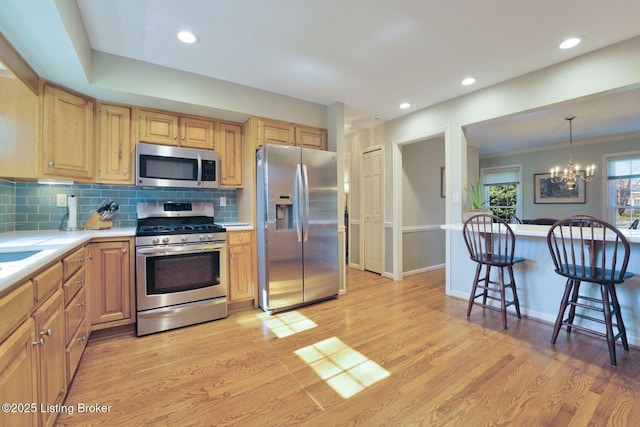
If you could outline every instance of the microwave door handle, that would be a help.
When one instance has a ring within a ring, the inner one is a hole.
[[[197,158],[197,180],[196,184],[199,188],[202,184],[201,185],[202,178],[202,157],[200,153],[198,153]]]

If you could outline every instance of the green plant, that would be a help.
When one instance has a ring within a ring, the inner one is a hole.
[[[471,207],[471,210],[479,210],[483,208],[483,207],[488,201],[484,198],[485,192],[483,187],[479,181],[474,184],[470,184],[470,189],[465,189],[469,198],[470,203]]]

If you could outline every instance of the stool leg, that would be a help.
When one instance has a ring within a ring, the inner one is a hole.
[[[569,314],[567,324],[567,333],[571,333],[573,323],[575,317],[576,307],[575,303],[577,303],[579,295],[579,290],[581,281],[573,279],[573,290],[570,302]]]
[[[622,318],[622,316],[615,288],[615,285],[611,284],[609,290],[611,295],[612,301],[616,315],[617,323],[623,345],[623,349],[628,352],[629,348],[627,340],[626,331]]]
[[[611,305],[609,295],[608,285],[601,285],[601,290],[604,312],[604,318],[606,329],[606,337],[610,355],[611,366],[617,366],[616,359],[615,341],[613,333],[612,320]]]
[[[486,306],[487,302],[487,298],[489,287],[490,281],[490,277],[491,265],[486,265],[486,271],[484,283],[483,296],[483,306]]]
[[[507,330],[507,322],[506,301],[504,277],[504,268],[500,266],[498,273],[498,283],[500,295],[501,310],[503,323],[503,328]]]
[[[467,314],[467,317],[469,317],[471,312],[474,301],[476,297],[477,288],[479,277],[481,272],[482,264],[478,263],[477,265],[476,272],[475,274],[471,292],[469,299]]]
[[[518,318],[521,319],[521,315],[520,311],[519,300],[517,294],[516,285],[513,270],[513,266],[509,264],[508,268],[510,279],[511,287],[513,294],[514,303],[517,315]]]
[[[565,290],[561,302],[557,318],[555,323],[551,341],[552,344],[555,344],[558,335],[562,324],[563,317],[567,307],[568,302],[573,286],[573,279],[568,279],[566,283]]]

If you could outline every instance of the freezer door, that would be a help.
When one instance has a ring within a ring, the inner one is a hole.
[[[304,281],[304,301],[308,302],[337,295],[339,290],[338,239],[337,186],[337,166],[336,153],[310,149],[302,149],[303,185],[308,186],[308,199],[302,204],[303,218],[303,259]]]
[[[300,220],[299,201],[302,189],[301,182],[300,149],[284,146],[264,145],[258,155],[257,171],[258,218],[259,306],[268,312],[303,303],[302,224]]]

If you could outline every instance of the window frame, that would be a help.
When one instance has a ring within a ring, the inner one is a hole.
[[[609,172],[610,164],[613,161],[628,159],[634,159],[640,161],[640,151],[631,151],[627,152],[611,153],[604,156],[603,167],[604,175],[603,173],[604,216],[609,223],[619,228],[626,228],[625,226],[617,224],[617,220],[616,209],[624,206],[619,206],[615,204],[616,195],[614,182],[616,181]],[[629,205],[624,207],[637,212],[637,215],[632,215],[630,218],[630,223],[633,219],[640,218],[640,206],[636,206],[634,202]],[[633,199],[634,201],[639,199]],[[631,178],[635,179],[639,178]]]
[[[515,216],[522,219],[522,191],[523,193],[522,184],[522,164],[513,164],[511,165],[495,166],[483,168],[480,171],[480,181],[485,190],[485,197],[488,202],[489,200],[490,190],[490,186],[494,184],[486,184],[486,177],[489,175],[512,170],[515,170],[519,180],[515,183],[516,187],[516,202],[515,207],[516,211]],[[496,185],[513,184],[514,182],[505,182],[503,183],[494,183]],[[487,203],[487,208],[491,208]]]

